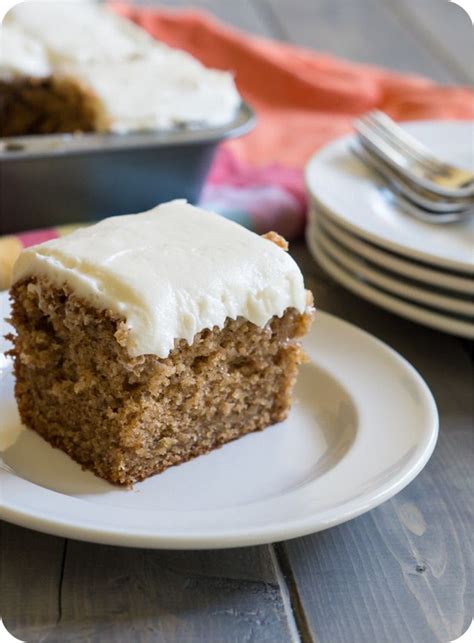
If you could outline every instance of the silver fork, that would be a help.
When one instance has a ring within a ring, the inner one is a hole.
[[[396,124],[385,114],[376,110],[365,115],[355,122],[355,128],[362,143],[374,153],[378,154],[385,162],[389,164],[406,179],[428,191],[444,198],[474,198],[474,174],[436,159],[427,148]]]
[[[406,186],[402,186],[387,169],[380,160],[376,160],[361,146],[355,144],[350,147],[352,152],[380,178],[383,186],[383,192],[388,199],[394,202],[405,213],[426,223],[443,224],[451,223],[463,220],[470,217],[474,214],[474,207],[460,210],[434,210],[423,206],[418,202],[413,199],[413,193],[407,191]]]
[[[433,212],[433,216],[437,213],[455,213],[459,215],[474,206],[474,200],[449,200],[432,194],[405,181],[392,167],[387,164],[368,149],[355,142],[351,146],[352,151],[367,165],[379,174],[381,174],[395,191],[403,194],[415,204],[424,209]]]

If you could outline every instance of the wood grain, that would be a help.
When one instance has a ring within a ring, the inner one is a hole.
[[[33,641],[44,640],[55,628],[60,617],[60,609],[58,597],[61,581],[65,547],[65,540],[25,529],[0,521],[0,612],[6,627],[23,641]]]
[[[447,465],[446,445],[441,443],[433,460],[414,483],[390,502],[349,523],[323,533],[286,543],[284,547],[294,575],[299,598],[315,639],[333,643],[350,641],[407,642],[439,641],[443,643],[456,639],[467,629],[473,614],[472,580],[473,576],[472,557],[469,541],[473,526],[472,512],[466,511],[467,495],[457,492],[462,473],[450,471],[440,481],[439,468]],[[450,446],[462,447],[469,435],[459,434]],[[472,453],[464,459],[464,468],[472,461]]]
[[[268,547],[252,548],[214,552],[177,552],[137,550],[69,541],[60,594],[60,617],[48,634],[47,642],[86,641],[90,643],[196,641],[216,642],[264,641],[279,643],[298,640],[295,627],[283,601],[275,565]]]

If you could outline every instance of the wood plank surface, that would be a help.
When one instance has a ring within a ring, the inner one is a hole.
[[[259,35],[269,36],[273,34],[266,21],[261,15],[258,9],[258,0],[256,5],[254,0],[222,0],[220,1],[214,0],[171,0],[160,0],[159,5],[165,7],[172,9],[190,9],[204,11],[212,14],[218,19],[239,29],[245,31]],[[136,4],[151,4],[146,0],[141,0]]]
[[[23,641],[32,641],[45,640],[55,628],[60,618],[60,610],[59,597],[66,542],[65,540],[25,529],[0,521],[0,613],[7,628]]]
[[[178,641],[235,642],[239,641],[298,642],[299,638],[283,578],[271,546],[242,548],[237,550],[188,552],[143,550],[103,546],[52,537],[0,522],[0,543],[1,613],[8,630],[21,640],[60,643],[68,641],[87,641],[91,643]]]
[[[61,617],[56,627],[49,633],[48,641],[62,643],[69,640],[96,643],[170,641],[207,641],[211,642],[256,641],[281,642],[296,641],[295,630],[282,598],[278,576],[269,546],[217,552],[173,552],[119,548],[69,541],[60,597]]]
[[[257,5],[265,8],[267,12],[272,14],[272,22],[278,24],[278,35],[283,39],[293,43],[360,62],[384,66],[398,71],[423,74],[441,82],[453,81],[449,69],[434,56],[430,48],[420,41],[418,34],[407,28],[383,1],[377,0],[348,1],[344,0],[319,0],[315,2],[304,0],[256,0]]]
[[[411,31],[423,46],[432,53],[434,61],[443,61],[443,65],[450,73],[450,81],[470,84],[474,83],[474,47],[473,26],[466,12],[457,4],[443,0],[399,0],[395,3],[390,0],[385,0],[387,6],[406,29]]]
[[[378,309],[340,288],[316,266],[303,244],[296,244],[292,250],[316,296],[318,307],[350,321],[386,341],[414,364],[431,387],[441,414],[441,436],[434,456],[424,472],[401,494],[365,516],[325,532],[273,546],[224,551],[194,552],[161,552],[107,547],[59,539],[0,523],[0,611],[12,633],[26,641],[143,642],[297,641],[325,643],[445,642],[461,635],[474,611],[472,533],[474,529],[472,467],[473,454],[471,368],[464,345],[456,339],[419,326]],[[425,74],[443,82],[464,82],[472,69],[465,66],[467,40],[459,16],[433,5],[433,0],[238,0],[200,0],[191,4],[210,11],[236,27],[360,61]],[[183,0],[167,0],[163,4],[183,7],[192,3]]]

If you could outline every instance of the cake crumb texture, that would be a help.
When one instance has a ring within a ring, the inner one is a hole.
[[[76,132],[88,132],[93,131],[96,117],[94,99],[76,83],[66,78],[52,79],[23,78],[8,81],[0,80],[0,137]]]
[[[16,380],[15,392],[22,421],[54,446],[60,448],[85,468],[113,483],[129,485],[215,448],[227,442],[285,419],[291,406],[293,388],[299,364],[306,360],[297,340],[307,332],[312,320],[312,309],[302,313],[289,307],[280,318],[275,316],[262,328],[242,318],[227,319],[223,328],[206,329],[196,334],[192,343],[179,339],[167,358],[150,355],[130,356],[126,349],[127,329],[124,319],[109,311],[100,311],[78,297],[65,286],[60,288],[43,279],[33,277],[17,283],[11,290],[12,308],[11,322],[17,333],[11,336]]]

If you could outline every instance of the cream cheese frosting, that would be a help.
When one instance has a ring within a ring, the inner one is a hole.
[[[166,47],[157,48],[147,56],[116,63],[96,63],[70,66],[62,71],[77,81],[94,96],[97,113],[96,130],[123,133],[134,129],[145,130],[165,129],[182,124],[206,124],[210,126],[219,126],[228,123],[241,101],[231,75],[226,72],[207,69],[185,52],[174,51]]]
[[[65,63],[69,62],[82,63],[97,61],[114,62],[144,55],[154,47],[155,41],[146,32],[127,20],[91,2],[21,2],[14,6],[7,14],[4,20],[4,26],[13,26],[43,44],[52,63]]]
[[[291,306],[302,313],[306,307],[306,296],[302,275],[296,263],[286,252],[272,242],[218,215],[193,206],[182,200],[175,200],[143,213],[112,217],[62,238],[49,241],[22,251],[14,268],[14,283],[33,276],[44,277],[56,286],[67,285],[81,298],[100,310],[110,310],[123,318],[128,326],[127,349],[131,355],[153,354],[163,358],[169,354],[179,338],[191,343],[196,333],[204,329],[223,326],[227,318],[235,319],[240,316],[262,327],[275,315],[280,316]]]
[[[20,30],[13,27],[4,27],[0,29],[0,78],[6,80],[12,80],[16,78],[24,76],[36,78],[46,77],[51,74],[51,68],[47,54],[44,48],[39,42],[25,34]]]

